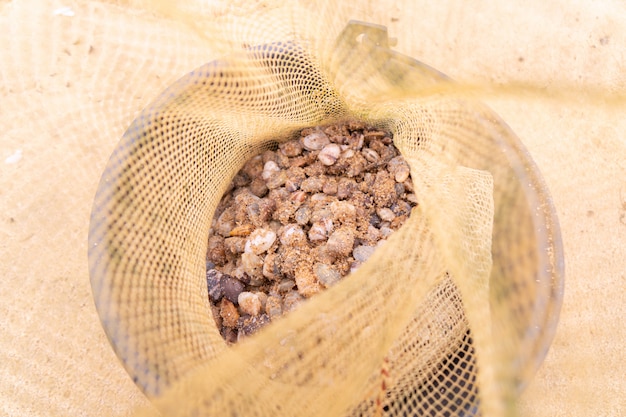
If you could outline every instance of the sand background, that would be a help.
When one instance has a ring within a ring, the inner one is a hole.
[[[188,27],[117,4],[81,1],[4,1],[0,1],[0,282],[0,416],[82,416],[127,415],[147,401],[125,373],[105,337],[93,304],[87,266],[87,236],[91,206],[99,178],[108,158],[124,130],[140,109],[175,79],[215,56]],[[541,170],[552,193],[561,224],[566,258],[566,291],[557,335],[546,361],[519,402],[521,416],[626,416],[625,314],[626,286],[626,150],[624,110],[588,94],[576,94],[576,100],[486,98],[489,103],[522,139]],[[584,2],[560,0],[526,2],[518,5],[484,1],[468,3],[451,1],[408,6],[411,2],[371,2],[362,12],[389,27],[391,35],[400,39],[396,49],[422,60],[457,79],[475,79],[498,84],[512,79],[531,81],[547,88],[565,84],[595,86],[607,92],[626,91],[626,6],[617,1]],[[61,6],[68,6],[73,13],[56,13]]]

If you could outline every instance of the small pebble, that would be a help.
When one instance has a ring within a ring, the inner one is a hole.
[[[226,342],[230,344],[236,343],[238,340],[238,332],[231,327],[223,327],[221,332],[220,333]]]
[[[337,283],[341,278],[341,273],[331,266],[326,264],[320,263],[316,263],[314,267],[314,272],[317,278],[322,285],[327,288]]]
[[[270,229],[260,228],[251,233],[246,242],[245,247],[245,253],[253,253],[259,255],[265,252],[273,245],[276,240],[276,233]]]
[[[268,295],[265,293],[261,291],[255,291],[254,294],[256,294],[258,296],[261,303],[261,308],[264,312],[265,311],[267,299],[268,299]]]
[[[409,215],[411,211],[412,207],[408,202],[402,200],[398,200],[397,202],[392,205],[390,209],[391,209],[396,216],[398,216]]]
[[[283,312],[289,312],[295,310],[300,303],[304,301],[304,297],[301,296],[298,292],[294,291],[290,291],[284,296],[283,301]]]
[[[235,227],[234,210],[227,209],[220,215],[214,227],[215,231],[219,234],[224,237],[228,237],[230,232]]]
[[[396,156],[395,152],[385,145],[384,139],[376,139],[371,141],[370,140],[369,149],[374,151],[379,155],[379,160],[388,161]],[[372,162],[379,162],[377,161],[369,161]]]
[[[365,245],[361,245],[356,247],[355,247],[353,251],[353,256],[355,260],[361,263],[363,263],[369,259],[373,253],[374,253],[375,249],[373,246]]]
[[[223,325],[227,327],[235,327],[240,316],[238,311],[234,304],[230,300],[223,298],[220,303],[220,317],[221,315]]]
[[[224,274],[221,279],[221,284],[223,288],[223,296],[227,299],[233,303],[237,303],[239,294],[244,291],[244,283],[229,275]]]
[[[302,143],[305,149],[309,151],[315,151],[320,150],[326,145],[330,143],[328,136],[322,132],[316,132],[306,136],[302,139]]]
[[[369,139],[370,138],[382,138],[386,136],[386,133],[383,131],[369,131],[364,133],[364,136]]]
[[[303,147],[299,140],[291,140],[286,142],[279,145],[279,147],[283,154],[289,157],[296,157],[302,153]]]
[[[295,280],[298,292],[304,297],[308,298],[318,293],[321,289],[318,280],[312,272],[310,267],[300,267],[296,269],[295,276]]]
[[[262,155],[257,155],[244,164],[242,171],[250,178],[256,178],[261,175],[264,168],[264,163]]]
[[[365,158],[368,162],[373,163],[378,162],[380,158],[379,154],[374,150],[370,148],[362,149],[362,153]]]
[[[377,215],[379,216],[381,220],[386,221],[390,221],[394,220],[396,216],[393,211],[389,208],[384,207],[386,208],[380,208],[376,210]]]
[[[255,254],[250,252],[242,253],[241,259],[243,270],[247,274],[251,277],[258,278],[262,276],[263,274],[264,259],[259,256]]]
[[[262,179],[266,181],[270,179],[271,176],[275,173],[280,172],[280,169],[278,165],[275,161],[271,160],[270,160],[265,163],[262,173]]]
[[[273,253],[272,254],[268,254],[265,258],[262,272],[265,277],[271,280],[277,279],[280,275],[280,270],[277,264],[277,255]]]
[[[306,236],[302,228],[295,224],[291,224],[284,227],[280,236],[280,241],[282,245],[289,246],[297,246],[306,243]]]
[[[337,194],[338,187],[337,180],[334,178],[330,178],[324,182],[322,190],[324,194],[326,194],[332,196]]]
[[[346,199],[352,196],[352,195],[359,187],[353,179],[347,178],[341,178],[338,183],[338,189],[336,194],[339,199]]]
[[[208,259],[214,263],[219,266],[223,266],[227,262],[226,249],[224,243],[224,238],[219,235],[214,235],[209,239],[208,246],[207,254]]]
[[[334,201],[334,198],[323,193],[315,193],[317,194],[313,194],[310,198],[311,203],[314,203],[315,207],[320,207]]]
[[[285,169],[289,167],[290,167],[290,161],[289,157],[288,157],[281,152],[275,152],[276,162],[280,168]]]
[[[319,176],[314,176],[306,179],[301,183],[300,188],[303,191],[309,193],[316,193],[321,192],[323,188],[326,181],[323,177]]]
[[[269,228],[273,231],[278,234],[282,225],[279,221],[275,220],[273,220],[269,222]]]
[[[330,204],[330,209],[333,215],[333,219],[344,224],[351,224],[355,223],[356,219],[356,209],[354,205],[346,201],[335,201]]]
[[[318,159],[319,159],[321,163],[327,166],[333,165],[337,160],[341,154],[341,148],[336,144],[328,144],[322,149],[318,155]]]
[[[332,219],[332,213],[329,207],[325,206],[321,206],[323,207],[316,208],[312,213],[310,221],[312,225],[316,222],[324,221],[327,219]]]
[[[255,227],[263,227],[269,218],[270,219],[276,207],[276,205],[274,201],[268,198],[264,198],[253,201],[246,209],[246,212],[249,218]]]
[[[414,187],[413,183],[411,179],[407,179],[407,180],[403,182],[403,184],[405,188],[407,193],[413,193],[414,191]]]
[[[278,317],[282,315],[282,306],[281,299],[277,296],[268,296],[266,303],[265,310],[271,321]]]
[[[389,227],[385,226],[380,228],[380,232],[383,238],[385,239],[389,237],[393,232],[393,230]]]
[[[307,193],[301,190],[300,190],[293,192],[289,200],[297,204],[300,204],[304,202],[308,196]]]
[[[356,153],[348,160],[348,166],[345,172],[345,176],[352,178],[360,176],[363,172],[368,166],[368,162],[361,153]]]
[[[410,169],[404,158],[402,156],[398,156],[391,159],[388,164],[388,171],[393,175],[397,183],[402,183],[408,179],[410,173]]]
[[[303,206],[298,209],[295,213],[294,217],[297,223],[302,226],[306,225],[309,221],[310,220],[312,211],[310,207],[306,206]]]
[[[352,149],[348,149],[344,151],[343,151],[341,155],[342,158],[347,159],[351,158],[355,155],[355,151]]]
[[[403,183],[396,183],[394,186],[395,191],[398,198],[402,197],[405,193],[405,188]]]
[[[232,273],[232,277],[236,279],[244,284],[244,286],[249,284],[250,282],[250,277],[247,273],[246,275],[243,265],[241,261],[237,262],[237,266],[233,269]],[[235,302],[236,304],[236,301],[232,301]]]
[[[313,242],[325,240],[328,236],[327,233],[327,229],[323,221],[314,222],[308,233],[309,240]]]
[[[345,256],[349,255],[352,251],[354,243],[354,232],[348,228],[343,227],[336,230],[332,233],[328,239],[327,246],[328,250],[336,255],[341,256]]]
[[[258,295],[250,292],[241,292],[238,297],[238,301],[239,307],[242,313],[251,315],[252,316],[256,316],[260,313],[262,306],[261,301]]]
[[[361,150],[364,144],[364,135],[362,134],[358,134],[356,138],[356,142],[354,142],[353,147],[357,150]]]
[[[214,269],[208,270],[206,275],[208,290],[209,297],[212,302],[216,303],[221,299],[224,294],[224,290],[221,283],[222,273]]]
[[[278,287],[278,291],[283,292],[287,292],[293,289],[296,285],[295,281],[288,279],[284,279],[279,283]]]
[[[287,173],[286,172],[281,170],[281,171],[271,173],[268,179],[266,180],[266,184],[267,188],[271,190],[280,187],[285,184],[288,179]]]
[[[380,217],[375,213],[372,213],[369,220],[370,225],[376,228],[379,228],[381,225],[382,221]]]
[[[395,200],[395,181],[386,170],[377,172],[372,191],[374,195],[374,201],[378,207],[389,207]]]
[[[234,177],[232,182],[235,188],[241,188],[247,186],[250,182],[250,178],[244,173],[240,172]]]
[[[380,240],[382,236],[379,229],[369,224],[366,235],[365,237],[368,242],[376,242]]]
[[[224,240],[224,244],[226,248],[230,253],[235,254],[240,254],[244,252],[246,243],[246,239],[242,237],[238,237],[229,237]]]
[[[251,193],[258,197],[263,197],[267,194],[268,190],[266,183],[263,179],[257,177],[255,178],[254,178],[249,187],[251,192]]]
[[[262,314],[257,316],[241,316],[237,323],[238,334],[237,335],[237,341],[239,341],[243,338],[251,335],[255,333],[270,322],[269,318],[266,314]]]
[[[311,258],[319,262],[323,263],[332,264],[336,259],[335,255],[328,250],[327,244],[321,243],[311,251]]]

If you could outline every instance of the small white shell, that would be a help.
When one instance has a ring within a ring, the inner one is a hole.
[[[409,176],[410,172],[410,168],[407,162],[401,155],[390,160],[388,164],[388,170],[395,178],[396,182],[401,183],[405,181]]]
[[[405,181],[409,176],[410,172],[407,168],[406,170],[400,170],[396,172],[394,177],[396,181],[396,182],[401,183]]]
[[[339,145],[333,143],[327,145],[322,149],[318,155],[318,158],[322,164],[328,166],[332,165],[336,162],[339,157],[341,153],[341,149]]]
[[[359,134],[357,143],[356,144],[356,149],[358,150],[362,149],[362,148],[364,144],[364,136],[363,134]]]
[[[291,201],[295,203],[301,203],[305,201],[307,197],[307,193],[301,190],[296,190],[290,197],[290,201]]]
[[[306,236],[304,232],[301,227],[295,224],[289,224],[284,227],[280,235],[280,242],[284,245],[289,246],[293,246],[307,242],[306,241]]]
[[[309,240],[313,242],[314,241],[319,241],[327,239],[327,229],[323,221],[319,221],[314,223],[311,227],[308,233]]]
[[[274,254],[269,254],[265,257],[263,265],[262,272],[263,276],[271,280],[277,279],[280,272],[276,266],[276,261],[277,255],[273,253]]]
[[[306,136],[302,139],[302,143],[305,149],[311,151],[321,150],[324,146],[330,143],[329,138],[322,132],[315,132]]]
[[[241,257],[241,264],[243,271],[251,277],[261,277],[264,260],[259,256],[252,253],[244,253]]]
[[[363,157],[364,156],[367,161],[372,163],[377,162],[380,158],[379,154],[374,150],[370,148],[366,148],[362,150]]]
[[[355,152],[353,149],[348,149],[344,151],[343,150],[342,156],[346,159],[352,158],[354,156]]]
[[[418,204],[418,200],[416,194],[412,193],[406,195],[406,200],[412,203],[417,204]]]
[[[276,239],[276,233],[269,229],[265,229],[261,228],[253,231],[248,238],[246,242],[245,249],[245,253],[253,253],[258,255],[265,252],[272,246]]]
[[[280,169],[276,162],[270,160],[265,163],[261,177],[266,181],[271,177],[273,173],[281,171],[280,170]]]

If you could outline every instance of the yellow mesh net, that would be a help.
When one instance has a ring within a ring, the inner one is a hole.
[[[455,95],[451,80],[430,67],[392,50],[385,27],[346,19],[347,14],[296,6],[233,9],[217,19],[219,30],[202,25],[201,9],[164,7],[155,8],[189,24],[223,55],[182,77],[142,111],[130,125],[107,164],[93,206],[89,239],[90,274],[97,308],[113,347],[137,385],[150,397],[164,415],[320,416],[511,415],[516,396],[538,367],[551,341],[560,305],[562,274],[560,236],[547,190],[521,143],[495,114],[465,93]],[[363,266],[328,291],[307,301],[302,307],[234,347],[225,345],[211,316],[205,276],[206,240],[215,208],[234,175],[250,157],[285,140],[302,128],[349,119],[361,120],[392,132],[394,143],[410,165],[413,184],[420,201],[411,218]]]
[[[622,308],[626,203],[624,121],[623,30],[626,12],[621,2],[609,0],[594,3],[533,0],[521,6],[486,1],[396,2],[305,0],[289,3],[276,0],[222,1],[100,1],[0,0],[0,93],[2,111],[0,190],[0,272],[6,284],[0,317],[0,415],[167,415],[386,416],[622,415],[626,409],[621,352],[626,331],[616,316]],[[216,203],[245,160],[308,127],[356,118],[393,133],[394,143],[408,162],[419,203],[407,223],[355,273],[245,341],[227,347],[212,319],[205,277],[207,237]],[[522,142],[484,102],[497,108],[536,158],[558,203],[568,257],[570,285],[556,343],[537,383],[518,400],[542,362],[554,336],[562,297],[563,259],[559,229],[548,190]],[[127,377],[104,338],[102,327],[131,378]],[[130,379],[155,406],[145,410],[133,407],[148,403]]]

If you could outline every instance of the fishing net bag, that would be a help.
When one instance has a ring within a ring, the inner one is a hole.
[[[92,211],[89,238],[90,275],[96,306],[109,339],[131,377],[165,416],[433,416],[510,415],[516,398],[544,358],[553,335],[560,304],[562,284],[562,253],[559,231],[549,195],[536,168],[520,141],[492,111],[467,94],[460,94],[445,75],[413,59],[392,51],[385,27],[345,20],[340,31],[314,31],[312,26],[283,25],[294,30],[260,30],[290,20],[281,15],[261,26],[236,26],[221,58],[195,69],[168,88],[133,120],[113,153],[101,178]],[[235,174],[249,158],[290,139],[303,128],[355,119],[392,133],[394,144],[408,163],[418,204],[405,224],[358,269],[331,288],[311,298],[293,312],[232,347],[224,342],[211,315],[206,278],[207,237],[216,206]]]

